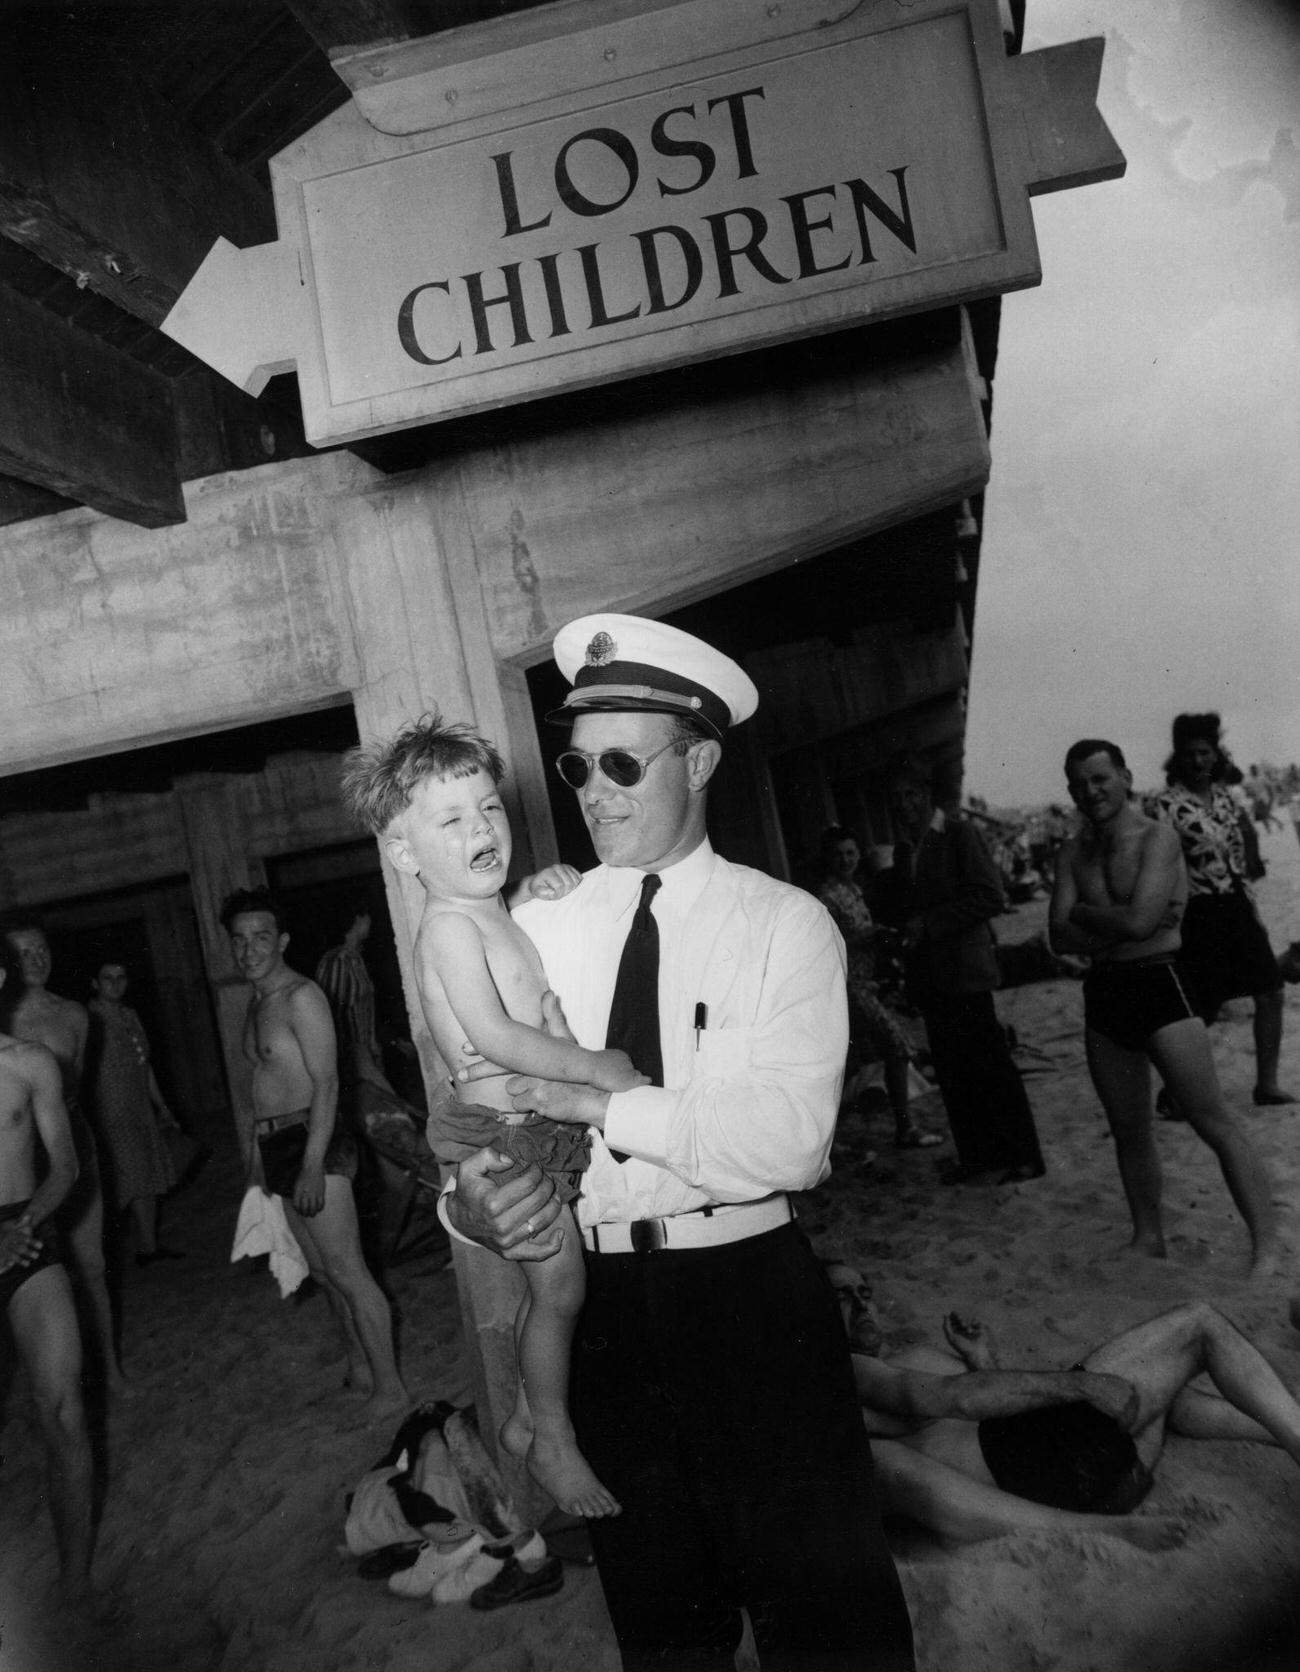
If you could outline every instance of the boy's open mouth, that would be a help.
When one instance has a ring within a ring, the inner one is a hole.
[[[476,851],[471,858],[470,867],[471,871],[486,871],[495,868],[499,863],[500,857],[498,848],[493,844]]]

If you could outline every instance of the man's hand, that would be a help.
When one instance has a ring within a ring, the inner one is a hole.
[[[16,1219],[8,1222],[0,1230],[0,1274],[15,1267],[30,1265],[40,1252],[41,1244],[34,1234],[29,1214],[23,1214]]]
[[[583,1124],[603,1131],[610,1094],[592,1085],[577,1085],[522,1076],[515,1076],[506,1081],[506,1090],[516,1111],[535,1113],[563,1123]],[[638,1083],[649,1083],[645,1076],[637,1076]]]
[[[528,886],[527,898],[555,901],[562,898],[578,886],[581,880],[581,874],[574,866],[558,863],[543,868],[525,881]]]
[[[1084,1399],[1099,1411],[1113,1419],[1127,1433],[1132,1433],[1140,1413],[1140,1399],[1136,1388],[1124,1378],[1106,1373],[1083,1372],[1080,1392]]]
[[[311,1165],[304,1163],[295,1184],[293,1203],[295,1210],[305,1218],[312,1218],[322,1210],[325,1200],[325,1174],[323,1164]]]
[[[446,1198],[446,1214],[455,1231],[512,1261],[533,1261],[547,1259],[559,1250],[563,1231],[556,1223],[563,1208],[551,1182],[536,1165],[500,1184],[493,1175],[512,1165],[509,1158],[485,1148],[458,1165],[456,1189]]]
[[[606,1092],[620,1092],[651,1083],[649,1077],[638,1072],[625,1052],[615,1049],[607,1049],[592,1054],[595,1060],[591,1069],[593,1085]]]
[[[557,902],[577,887],[581,880],[581,873],[573,866],[557,863],[543,868],[536,873],[522,878],[508,890],[505,900],[509,909],[513,910],[531,899]]]

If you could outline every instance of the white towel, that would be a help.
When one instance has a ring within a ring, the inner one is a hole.
[[[295,1291],[307,1276],[309,1268],[300,1248],[289,1227],[281,1199],[275,1195],[269,1195],[257,1185],[250,1185],[243,1199],[236,1225],[231,1261],[268,1253],[271,1272],[279,1286],[281,1298],[286,1298]]]

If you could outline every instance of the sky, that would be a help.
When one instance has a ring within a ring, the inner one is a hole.
[[[964,788],[1002,806],[1062,799],[1064,750],[1079,736],[1107,736],[1125,749],[1138,787],[1159,785],[1174,713],[1217,709],[1237,763],[1300,761],[1300,5],[1278,0],[1029,0],[1024,51],[1104,33],[1106,46],[1098,104],[1129,164],[1124,177],[1033,199],[1043,284],[1004,297],[977,601]]]

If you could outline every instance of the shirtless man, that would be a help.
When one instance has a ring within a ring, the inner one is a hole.
[[[122,1396],[133,1392],[120,1365],[106,1276],[104,1245],[104,1198],[94,1136],[81,1110],[80,1097],[89,1021],[85,1006],[50,992],[47,986],[53,963],[44,929],[34,922],[11,921],[4,931],[4,939],[16,958],[22,975],[22,989],[8,1015],[9,1030],[19,1039],[45,1046],[54,1055],[62,1074],[62,1092],[79,1165],[77,1184],[65,1205],[63,1219],[68,1236],[72,1266],[87,1301],[108,1389]]]
[[[1167,1548],[1184,1537],[1187,1528],[1174,1519],[1130,1514],[1148,1493],[1167,1430],[1195,1438],[1252,1441],[1280,1446],[1300,1465],[1300,1407],[1261,1354],[1228,1320],[1206,1303],[1192,1301],[1131,1329],[1090,1352],[1081,1364],[1062,1372],[1000,1370],[987,1330],[949,1314],[943,1326],[951,1354],[913,1347],[892,1361],[855,1353],[852,1363],[886,1513],[907,1515],[955,1544],[973,1542],[1017,1531],[1082,1531],[1107,1533],[1148,1549]],[[1214,1393],[1187,1385],[1200,1374],[1209,1376]]]
[[[329,1005],[320,987],[284,962],[288,939],[275,901],[265,889],[234,893],[224,904],[220,919],[229,934],[236,968],[254,987],[244,1031],[244,1053],[253,1066],[252,1089],[254,1136],[250,1161],[252,1180],[283,1199],[287,1220],[311,1272],[324,1291],[342,1331],[347,1358],[347,1385],[367,1394],[366,1415],[381,1421],[412,1403],[396,1366],[390,1305],[364,1263],[351,1184],[356,1160],[353,1141],[337,1132],[338,1081],[335,1034]]]
[[[19,1359],[27,1369],[48,1461],[49,1497],[59,1558],[61,1603],[80,1612],[89,1602],[92,1531],[92,1458],[81,1394],[82,1351],[75,1306],[52,1217],[77,1182],[78,1162],[64,1105],[59,1063],[45,1046],[0,1034],[0,1310],[7,1319]],[[47,1159],[44,1177],[38,1182],[38,1137]],[[0,987],[7,974],[0,964]]]
[[[1119,747],[1105,740],[1085,739],[1073,744],[1064,763],[1070,793],[1087,826],[1061,849],[1050,910],[1050,939],[1055,952],[1090,954],[1093,965],[1084,985],[1087,1060],[1093,1082],[1107,1115],[1134,1228],[1133,1248],[1160,1258],[1166,1254],[1161,1218],[1162,1175],[1154,1135],[1148,1063],[1154,1063],[1170,1093],[1194,1130],[1214,1151],[1231,1194],[1248,1227],[1253,1248],[1252,1274],[1268,1274],[1277,1262],[1277,1230],[1269,1181],[1253,1142],[1227,1109],[1217,1080],[1208,1033],[1184,991],[1176,963],[1187,885],[1180,841],[1171,827],[1142,815],[1130,798],[1131,777]]]

